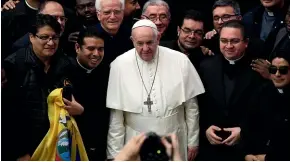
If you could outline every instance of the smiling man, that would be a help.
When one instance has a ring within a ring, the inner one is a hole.
[[[103,63],[109,65],[116,57],[125,52],[133,47],[132,43],[130,39],[130,29],[125,27],[121,25],[124,17],[125,0],[96,0],[95,4],[96,6],[98,19],[100,22],[97,26],[97,30],[101,32],[101,33],[104,37],[104,40],[106,45],[105,50],[107,54],[103,61]]]
[[[95,27],[88,27],[88,28],[81,30],[76,44],[75,45],[75,49],[77,54],[77,58],[73,60],[74,69],[72,70],[71,77],[71,81],[74,87],[74,95],[77,100],[79,100],[86,110],[86,112],[76,118],[79,127],[89,160],[97,161],[101,161],[106,160],[106,143],[109,121],[109,111],[105,105],[106,99],[107,77],[108,79],[107,73],[104,73],[101,63],[104,57],[104,47],[105,45],[104,40],[100,33],[97,31]],[[96,131],[90,127],[93,125],[97,126],[97,131]]]
[[[163,36],[170,22],[170,17],[171,17],[169,5],[164,1],[162,0],[149,0],[149,1],[145,3],[142,11],[142,15],[141,18],[151,20],[157,27],[158,31],[161,36]]]
[[[204,60],[201,64],[199,74],[205,86],[206,93],[201,95],[199,99],[200,111],[200,127],[201,131],[200,148],[200,156],[198,160],[204,160],[209,161],[216,160],[216,161],[223,160],[221,161],[243,160],[243,155],[240,149],[243,142],[241,138],[243,131],[246,129],[245,124],[247,114],[248,102],[251,97],[252,92],[261,83],[259,74],[252,70],[250,66],[251,58],[246,51],[248,44],[248,39],[245,34],[244,26],[237,20],[230,20],[232,21],[225,22],[220,31],[220,36],[219,40],[221,55],[217,55],[211,58]]]

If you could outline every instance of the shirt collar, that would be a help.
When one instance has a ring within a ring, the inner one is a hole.
[[[87,74],[89,74],[96,68],[90,69],[85,68],[83,65],[82,66],[78,59],[77,57],[76,60],[79,66],[86,71]]]

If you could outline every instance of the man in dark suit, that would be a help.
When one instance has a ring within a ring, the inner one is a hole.
[[[251,58],[246,54],[246,49],[248,45],[248,40],[245,35],[245,29],[239,20],[232,20],[227,22],[221,27],[219,40],[220,44],[220,50],[223,55],[216,55],[213,57],[205,60],[201,63],[199,73],[205,87],[206,93],[200,96],[199,100],[200,112],[200,152],[198,160],[223,160],[243,160],[243,155],[241,151],[243,133],[246,129],[245,125],[247,112],[248,102],[251,96],[251,92],[261,83],[260,76],[250,68]]]

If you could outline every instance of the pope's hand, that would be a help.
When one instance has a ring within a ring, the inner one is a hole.
[[[141,133],[141,134],[132,138],[128,142],[123,148],[120,152],[115,158],[114,161],[136,161],[140,160],[139,153],[141,147],[146,138],[146,135],[143,133]]]
[[[73,95],[72,96],[72,101],[66,100],[68,99],[63,98],[63,100],[65,104],[64,109],[66,109],[69,113],[71,115],[80,115],[82,114],[84,110],[83,106],[78,103],[75,99]]]
[[[188,147],[188,161],[190,161],[194,160],[198,153],[198,147]]]

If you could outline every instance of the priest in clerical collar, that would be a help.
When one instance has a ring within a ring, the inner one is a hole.
[[[245,123],[246,122],[248,102],[251,97],[252,91],[256,89],[261,82],[261,78],[258,73],[253,70],[250,65],[251,61],[246,52],[245,52],[248,45],[248,40],[246,36],[244,27],[239,20],[230,20],[232,21],[225,22],[221,28],[219,42],[222,55],[216,55],[203,61],[200,66],[199,73],[204,85],[206,92],[198,98],[200,109],[200,147],[198,160],[215,161],[226,161],[243,160],[242,153],[240,149],[242,145],[242,133],[246,130]]]
[[[76,119],[86,150],[89,159],[93,161],[102,161],[106,160],[106,152],[107,136],[109,124],[110,111],[106,107],[106,92],[107,88],[109,71],[108,72],[102,63],[104,56],[104,48],[105,46],[104,39],[98,30],[96,30],[96,27],[87,27],[86,29],[82,29],[79,34],[77,42],[75,45],[75,49],[77,54],[77,58],[72,60],[74,66],[71,70],[70,81],[72,82],[73,88],[74,97],[83,105],[86,112],[81,115],[77,116]],[[92,125],[94,125],[96,130],[92,129]]]
[[[151,20],[143,19],[135,23],[132,28],[131,38],[135,48],[132,49],[118,57],[111,63],[111,66],[107,96],[106,106],[111,109],[111,114],[108,138],[108,159],[114,158],[128,140],[139,133],[152,131],[162,136],[173,132],[177,134],[180,144],[180,151],[183,160],[193,160],[197,153],[199,142],[199,111],[196,96],[204,93],[203,85],[194,67],[186,55],[182,53],[158,45],[160,36],[156,26]]]
[[[290,140],[289,138],[290,134],[290,69],[290,51],[288,47],[288,51],[284,49],[276,52],[275,56],[271,60],[271,65],[269,69],[271,76],[271,81],[262,85],[258,91],[253,99],[253,103],[251,107],[250,106],[251,112],[248,118],[249,124],[249,128],[245,137],[246,141],[245,146],[245,160],[252,161],[290,161],[290,156],[289,152]]]

